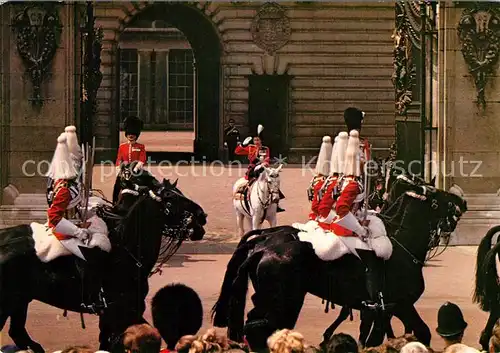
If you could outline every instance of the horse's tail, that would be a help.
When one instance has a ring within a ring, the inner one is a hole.
[[[227,267],[219,297],[212,309],[212,320],[215,327],[228,327],[228,317],[231,298],[236,295],[233,283],[239,274],[240,269],[247,259],[249,251],[253,248],[254,243],[245,243],[242,239],[230,260]]]
[[[495,226],[488,231],[482,240],[478,248],[476,262],[476,280],[473,301],[479,304],[482,310],[487,311],[491,311],[492,305],[496,305],[499,290],[498,281],[499,280],[496,268],[496,257],[500,249],[500,243],[498,243],[491,249],[491,242],[494,235],[500,231],[500,226]]]

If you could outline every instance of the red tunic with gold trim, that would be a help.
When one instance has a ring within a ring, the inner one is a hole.
[[[344,217],[348,212],[352,212],[355,205],[357,205],[356,199],[362,192],[361,186],[355,178],[351,177],[348,177],[344,180],[344,184],[342,188],[342,191],[336,202],[335,208],[335,212],[337,213],[336,219]],[[330,231],[339,236],[356,236],[353,232],[339,225],[332,222],[330,226]]]
[[[331,217],[331,213],[333,213],[336,200],[334,196],[335,187],[337,186],[338,177],[331,177],[328,181],[328,185],[326,185],[326,189],[319,204],[318,208],[318,212],[320,219],[318,223],[320,227],[326,230],[330,230],[330,226],[332,221],[333,221],[334,217]]]
[[[256,159],[260,159],[258,158],[263,157],[263,162],[269,164],[270,158],[270,151],[268,147],[262,145],[259,149],[256,145],[250,145],[246,146],[238,145],[235,150],[235,154],[240,155],[248,156],[249,162],[252,163]]]
[[[321,200],[319,193],[324,184],[326,179],[323,177],[319,176],[315,178],[322,178],[313,182],[313,197],[311,205],[311,211],[309,215],[309,220],[316,220],[319,214],[319,212],[318,208],[320,204]]]
[[[235,150],[235,154],[239,155],[243,155],[247,156],[250,163],[249,167],[245,176],[245,180],[249,180],[249,175],[250,171],[254,169],[256,165],[254,164],[257,159],[261,161],[264,164],[269,165],[270,157],[270,151],[268,147],[264,146],[258,147],[254,145],[250,145],[246,146],[238,145]]]
[[[62,218],[67,218],[67,211],[77,206],[80,196],[76,187],[76,183],[74,182],[62,179],[54,180],[52,194],[50,198],[50,205],[47,211],[48,221],[48,225],[52,230],[57,239],[62,240],[69,238],[70,236],[56,232],[54,229]]]
[[[123,163],[129,164],[135,161],[139,161],[145,164],[146,162],[146,153],[144,145],[136,142],[132,143],[125,142],[120,145],[118,151],[116,162],[116,166],[120,166],[122,162]]]

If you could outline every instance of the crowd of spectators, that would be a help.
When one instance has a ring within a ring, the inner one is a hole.
[[[393,339],[389,339],[379,347],[362,348],[352,336],[344,333],[338,333],[319,346],[310,345],[301,333],[294,330],[284,329],[272,333],[264,346],[252,346],[252,339],[246,336],[244,342],[233,342],[224,335],[219,334],[214,328],[200,334],[203,318],[203,307],[198,294],[192,289],[182,284],[170,284],[159,290],[151,301],[152,325],[146,323],[130,326],[122,335],[124,353],[248,353],[253,352],[264,353],[439,353],[419,342],[414,335],[406,335]],[[443,339],[444,347],[443,353],[480,353],[477,349],[463,344],[462,341],[467,325],[460,308],[454,303],[447,302],[440,307],[437,316],[438,325],[436,332]],[[500,321],[494,326],[488,353],[500,353]],[[87,346],[74,346],[53,353],[95,353]],[[3,346],[0,353],[27,353],[31,351],[23,351],[14,346]]]

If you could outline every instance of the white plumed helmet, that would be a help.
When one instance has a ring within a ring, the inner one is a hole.
[[[67,143],[68,147],[70,153],[77,155],[82,153],[81,151],[81,147],[79,146],[78,139],[76,133],[76,127],[72,125],[65,127],[65,131],[67,139]]]
[[[339,135],[337,135],[334,140],[330,161],[330,175],[332,175],[340,173],[338,155],[338,148],[340,139]]]
[[[259,124],[257,128],[257,136],[261,137],[260,136],[260,135],[264,129],[263,125]]]
[[[356,130],[351,130],[349,134],[349,138],[346,152],[345,156],[345,160],[344,175],[347,176],[354,176],[358,177],[361,175],[360,166],[360,151],[359,132]]]
[[[339,139],[337,144],[336,151],[337,164],[338,168],[338,172],[339,174],[343,174],[344,173],[345,161],[345,156],[347,148],[348,142],[348,133],[344,131],[339,133],[338,138]]]
[[[329,166],[332,150],[331,136],[325,136],[323,137],[315,169],[315,173],[318,175],[328,176],[329,172]]]
[[[62,133],[57,140],[57,144],[51,164],[48,171],[47,176],[54,180],[61,179],[67,180],[76,178],[78,174],[74,166],[67,144],[67,137],[66,133]]]

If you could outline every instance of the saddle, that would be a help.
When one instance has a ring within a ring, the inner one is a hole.
[[[248,202],[250,198],[250,192],[251,186],[255,183],[256,179],[253,179],[245,183],[239,187],[235,194],[235,199],[240,200],[244,200]]]

